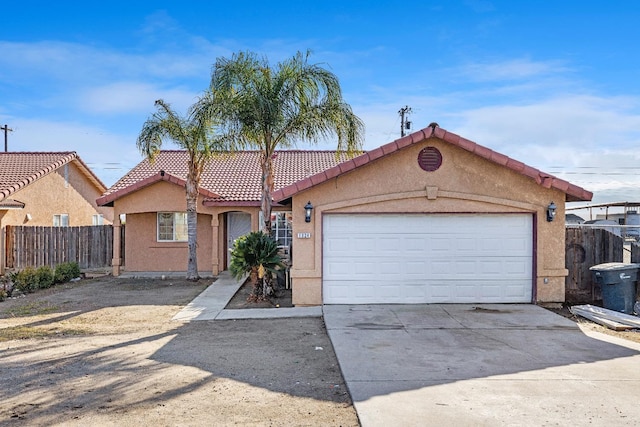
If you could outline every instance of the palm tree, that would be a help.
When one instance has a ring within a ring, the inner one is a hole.
[[[188,237],[188,255],[187,280],[198,280],[197,256],[196,252],[197,242],[197,200],[201,175],[206,163],[215,153],[232,150],[231,146],[225,144],[221,138],[214,138],[210,131],[215,116],[203,117],[195,107],[197,103],[191,107],[189,115],[185,118],[181,117],[172,110],[170,105],[161,100],[157,100],[155,104],[157,111],[145,122],[137,140],[137,147],[152,163],[160,151],[163,140],[168,139],[186,151],[188,156],[188,171],[186,179],[186,202]]]
[[[338,78],[332,73],[319,65],[308,63],[309,52],[298,54],[272,68],[267,60],[250,52],[234,54],[231,59],[218,58],[213,68],[209,96],[210,103],[216,100],[210,110],[219,113],[221,133],[233,139],[243,146],[252,146],[261,150],[262,185],[261,206],[264,222],[261,229],[269,235],[271,231],[272,194],[274,189],[273,153],[279,148],[285,149],[294,147],[298,141],[314,143],[332,136],[337,136],[337,150],[353,154],[361,149],[364,130],[363,123],[343,100]]]

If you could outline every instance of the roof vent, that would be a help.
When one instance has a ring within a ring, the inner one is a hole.
[[[418,155],[418,163],[420,167],[424,170],[428,172],[432,172],[438,170],[442,163],[442,156],[440,152],[437,148],[433,147],[426,147],[422,149]]]

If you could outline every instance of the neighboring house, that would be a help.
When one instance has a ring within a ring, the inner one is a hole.
[[[108,207],[97,207],[96,200],[107,188],[78,156],[75,152],[0,152],[0,235],[2,242],[0,246],[0,274],[4,272],[5,250],[4,242],[6,226],[11,225],[46,226],[74,226],[108,224],[113,222],[113,209]]]
[[[338,161],[333,151],[279,151],[275,157],[276,190],[273,195],[276,208],[272,220],[285,222],[285,237],[280,243],[292,248],[291,278],[295,305],[397,303],[559,302],[565,299],[564,222],[549,213],[565,218],[564,201],[589,201],[592,193],[433,125],[352,159]],[[97,200],[99,205],[115,207],[114,239],[119,237],[118,216],[126,213],[125,271],[185,271],[187,260],[184,181],[186,174],[186,154],[178,151],[163,151],[153,165],[144,160]],[[260,169],[257,152],[243,152],[213,160],[204,171],[198,209],[198,268],[215,275],[226,268],[234,238],[259,227]],[[114,275],[120,272],[122,257],[114,240]],[[305,219],[305,208],[309,203],[313,208],[308,223]]]
[[[577,225],[582,224],[586,221],[583,218],[575,214],[566,214],[565,217],[565,224],[568,225]]]

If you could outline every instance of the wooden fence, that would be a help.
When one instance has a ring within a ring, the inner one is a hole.
[[[569,272],[565,284],[565,290],[566,302],[574,304],[591,303],[602,300],[600,286],[593,281],[592,274],[589,268],[598,264],[610,262],[623,262],[624,239],[604,229],[588,228],[570,228],[566,228],[566,241],[565,264]]]
[[[99,226],[63,227],[28,226],[6,226],[5,247],[6,258],[5,263],[6,267],[12,269],[19,269],[29,266],[37,267],[45,265],[53,266],[66,262],[77,262],[81,269],[102,268],[111,266],[113,250],[113,228],[110,224]]]

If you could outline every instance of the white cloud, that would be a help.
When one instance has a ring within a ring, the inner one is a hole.
[[[511,81],[535,78],[566,73],[571,70],[561,61],[533,61],[527,58],[520,58],[516,59],[511,59],[498,62],[483,62],[470,63],[458,68],[451,70],[457,76],[466,78],[467,80],[481,82],[497,81],[502,83]]]
[[[207,76],[219,50],[214,45],[199,43],[197,50],[190,49],[187,54],[184,50],[157,52],[142,54],[115,50],[111,48],[102,48],[72,43],[55,41],[43,41],[34,43],[0,42],[0,50],[3,54],[0,58],[1,73],[16,80],[29,79],[39,76],[44,79],[54,79],[68,82],[74,85],[106,80],[138,77],[165,79],[188,78]]]
[[[79,107],[86,112],[90,112],[94,114],[114,114],[147,113],[151,114],[154,110],[154,102],[158,99],[163,99],[171,105],[179,114],[186,114],[187,109],[197,100],[198,94],[191,91],[174,88],[166,90],[150,84],[135,82],[114,82],[100,87],[89,88],[78,96]]]
[[[460,123],[465,123],[461,127],[461,131],[491,142],[499,147],[515,147],[519,145],[551,146],[560,145],[582,150],[587,148],[620,147],[637,146],[635,138],[640,137],[640,113],[627,108],[631,99],[619,97],[606,98],[591,96],[571,96],[556,98],[526,105],[498,105],[462,111],[454,113]]]

